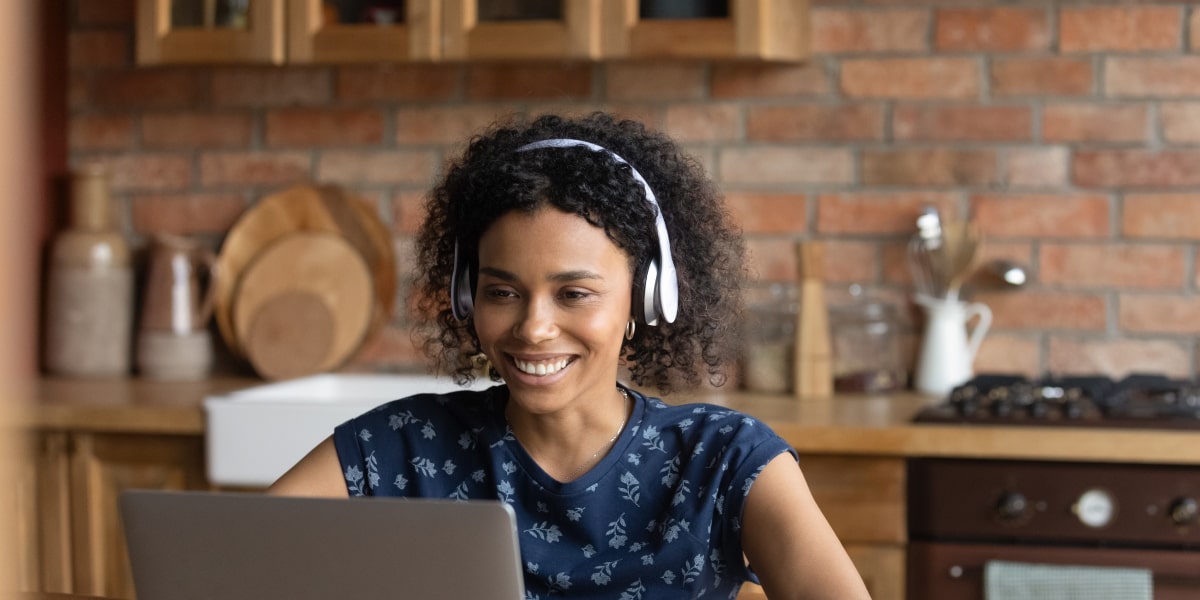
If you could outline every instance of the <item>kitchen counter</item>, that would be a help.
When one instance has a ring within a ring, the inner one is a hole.
[[[740,410],[764,420],[801,453],[876,456],[928,456],[1178,464],[1200,464],[1200,431],[911,424],[910,419],[929,399],[910,393],[883,396],[839,395],[829,398],[797,399],[785,396],[707,390],[668,396],[669,403],[705,401]],[[218,378],[194,382],[157,382],[140,379],[83,380],[43,379],[35,384],[29,410],[17,414],[17,427],[40,430],[76,430],[121,433],[203,435],[205,424],[203,397],[265,383],[254,378]]]

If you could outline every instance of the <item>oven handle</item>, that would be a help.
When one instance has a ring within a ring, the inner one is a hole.
[[[1155,585],[1158,586],[1166,585],[1173,586],[1200,586],[1200,575],[1181,575],[1152,572],[1152,578]],[[948,576],[952,579],[960,579],[969,575],[977,575],[982,577],[984,568],[979,566],[972,566],[952,565],[947,570]]]

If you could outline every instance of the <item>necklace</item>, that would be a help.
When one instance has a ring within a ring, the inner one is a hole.
[[[589,467],[594,465],[594,461],[603,453],[611,448],[625,427],[629,417],[629,403],[630,399],[628,393],[622,388],[617,388],[623,399],[623,407],[625,410],[625,415],[620,425],[612,437],[602,446],[598,449],[582,464],[573,471],[566,480],[571,481],[581,474]]]

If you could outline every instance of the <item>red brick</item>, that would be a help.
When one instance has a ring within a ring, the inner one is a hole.
[[[815,8],[810,13],[812,37],[811,42],[813,52],[823,54],[866,52],[913,52],[928,50],[927,34],[929,29],[929,11],[908,9],[858,10]]]
[[[199,106],[204,100],[203,76],[200,71],[164,69],[138,69],[134,70],[95,73],[89,84],[88,95],[96,106],[113,108],[122,110],[184,108]]]
[[[1041,358],[1042,352],[1038,338],[1027,334],[989,333],[984,338],[974,362],[974,371],[978,373],[996,373],[1015,374],[1035,377],[1042,374]]]
[[[1159,114],[1161,122],[1161,129],[1164,140],[1173,144],[1191,144],[1200,143],[1200,103],[1192,102],[1168,102],[1160,104]],[[1200,14],[1198,10],[1196,14]]]
[[[1022,291],[1012,292],[982,292],[975,295],[975,300],[987,305],[993,312],[992,328],[998,331],[1017,330],[1085,330],[1103,331],[1106,326],[1106,303],[1103,294],[1033,291]]]
[[[332,99],[332,76],[329,68],[310,68],[293,66],[285,69],[263,67],[259,68],[247,67],[213,69],[211,73],[213,103],[218,106],[261,107],[302,105],[310,106],[328,104]]]
[[[861,178],[865,185],[990,185],[997,181],[997,162],[995,150],[977,149],[915,148],[911,149],[877,150],[863,150],[861,160]]]
[[[652,62],[648,63],[609,63],[604,67],[606,82],[606,98],[610,100],[696,100],[704,98],[707,85],[707,75],[703,65],[689,62],[669,62],[665,63]]]
[[[752,275],[752,279],[759,281],[796,281],[795,241],[791,238],[777,237],[751,237],[746,240],[747,250],[747,265]]]
[[[970,198],[974,220],[985,237],[1093,238],[1107,236],[1109,232],[1109,199],[1103,195],[1045,194],[979,194]]]
[[[342,102],[356,103],[449,100],[457,96],[462,86],[463,70],[446,65],[386,65],[342,66],[337,70],[335,82],[337,99]]]
[[[109,156],[103,160],[111,174],[111,185],[114,191],[162,191],[187,189],[192,183],[192,161],[190,157],[182,155],[138,154]]]
[[[805,195],[801,194],[759,192],[731,192],[726,194],[726,205],[746,234],[775,233],[790,233],[807,231],[807,204]]]
[[[861,284],[877,281],[878,248],[876,244],[872,242],[837,240],[831,239],[823,241],[824,250],[823,279],[826,283]]]
[[[271,110],[266,114],[265,131],[266,145],[273,147],[319,146],[345,146],[376,145],[383,141],[384,115],[379,109],[324,108],[292,108]]]
[[[385,152],[371,151],[337,151],[323,153],[320,157],[316,176],[318,180],[343,182],[349,184],[411,184],[423,187],[431,183],[437,163],[431,153],[426,151],[389,151]]]
[[[734,147],[721,152],[717,166],[718,178],[725,183],[769,184],[780,183],[825,184],[847,184],[852,182],[854,174],[853,156],[849,150],[834,148],[823,149],[778,147]]]
[[[840,106],[818,105],[756,106],[748,107],[746,136],[748,140],[769,141],[835,141],[880,140],[884,139],[884,111],[882,106],[874,104],[850,104]]]
[[[395,115],[396,125],[396,143],[401,144],[460,144],[489,125],[499,116],[493,106],[448,106],[441,107],[398,108]]]
[[[390,204],[392,216],[392,232],[400,234],[415,234],[425,217],[425,192],[409,191],[403,191],[395,194],[391,199]]]
[[[80,115],[72,118],[69,122],[68,141],[71,151],[104,150],[120,150],[132,148],[134,136],[133,123],[132,118],[122,115]]]
[[[1083,187],[1180,187],[1200,185],[1200,150],[1169,150],[1165,151],[1139,150],[1079,150],[1074,153],[1072,161],[1073,183]]]
[[[1147,193],[1143,194],[1127,194],[1124,198],[1121,219],[1121,235],[1129,237],[1143,238],[1200,240],[1200,194],[1192,193]]]
[[[1045,146],[1043,147],[1013,148],[1005,150],[1003,154],[1003,168],[1001,180],[1008,185],[1016,187],[1061,187],[1066,185],[1068,180],[1068,150],[1063,147]]]
[[[911,234],[916,232],[916,220],[925,206],[936,206],[945,219],[954,213],[958,195],[951,192],[924,192],[854,192],[821,194],[817,198],[817,232],[823,234]]]
[[[586,65],[514,65],[483,65],[468,67],[466,78],[466,96],[473,100],[515,100],[557,98],[587,98],[592,92],[592,68]]]
[[[908,237],[900,242],[885,242],[881,244],[881,265],[882,281],[894,285],[903,287],[910,290],[913,285],[913,280],[910,263]]]
[[[1028,96],[1032,97],[1049,96],[1083,96],[1091,93],[1095,84],[1094,67],[1090,60],[1082,58],[1048,57],[1021,58],[1003,58],[997,57],[992,60],[990,75],[990,92],[998,97]]]
[[[1186,377],[1191,375],[1189,360],[1190,352],[1186,344],[1165,340],[1107,339],[1071,338],[1051,336],[1049,347],[1048,370],[1053,373],[1067,375],[1089,375],[1100,374],[1115,378],[1120,378],[1132,373],[1158,373],[1174,377]]]
[[[962,99],[977,98],[980,93],[980,63],[974,59],[964,58],[886,58],[882,59],[847,59],[842,61],[840,86],[843,93],[852,98],[941,99]]]
[[[134,197],[132,203],[133,225],[136,230],[143,233],[164,232],[180,234],[218,234],[226,232],[246,209],[245,199],[239,193],[218,193],[212,194],[190,193],[165,195],[140,195]]]
[[[1062,7],[1059,14],[1059,49],[1063,52],[1094,52],[1111,51],[1122,52],[1179,49],[1182,38],[1182,8],[1167,6],[1088,6],[1084,7]]]
[[[1192,11],[1188,20],[1188,49],[1194,52],[1200,48],[1200,11]]]
[[[1148,111],[1145,105],[1052,104],[1044,107],[1042,132],[1044,140],[1051,142],[1140,142],[1146,140],[1148,131],[1147,125]]]
[[[1186,335],[1194,335],[1200,333],[1200,299],[1193,296],[1121,293],[1118,300],[1118,325],[1124,331],[1139,333],[1162,333]]]
[[[200,155],[200,175],[201,183],[206,186],[234,185],[241,186],[281,186],[311,179],[311,158],[308,152],[207,152]]]
[[[1048,49],[1051,36],[1047,9],[1005,7],[1001,8],[951,8],[935,10],[935,48],[940,51],[985,51],[996,52],[1042,50]]]
[[[76,9],[76,20],[79,25],[109,25],[132,24],[135,20],[135,0],[78,0],[71,3]]]
[[[679,142],[695,142],[740,141],[742,129],[742,120],[740,107],[736,104],[705,103],[701,104],[673,104],[667,107],[665,120],[666,124],[665,132]]]
[[[149,113],[143,114],[141,130],[143,143],[149,148],[197,148],[242,147],[248,146],[252,140],[253,124],[250,114],[240,113],[198,113],[191,112],[166,114]]]
[[[1020,106],[921,106],[901,105],[894,109],[892,121],[893,135],[896,140],[914,141],[1027,141],[1032,139],[1033,124],[1032,108]]]
[[[1179,56],[1143,58],[1112,56],[1105,59],[1104,64],[1105,94],[1114,97],[1190,97],[1200,95],[1200,56]]]
[[[808,61],[801,65],[746,63],[714,64],[712,68],[712,97],[719,99],[747,98],[809,97],[826,95],[833,89],[829,76],[818,61]]]
[[[1038,271],[1041,282],[1049,285],[1082,288],[1161,289],[1182,289],[1186,280],[1184,248],[1180,246],[1132,244],[1064,244],[1042,243]]]
[[[66,87],[67,101],[68,108],[72,111],[89,110],[92,108],[93,100],[91,99],[90,78],[86,74],[78,72],[73,72],[68,74]]]
[[[123,31],[71,31],[68,37],[68,63],[72,69],[107,68],[124,66],[132,64],[129,33]]]

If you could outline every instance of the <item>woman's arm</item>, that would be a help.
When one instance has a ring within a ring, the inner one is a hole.
[[[800,469],[791,455],[784,453],[772,460],[757,477],[746,500],[743,522],[742,543],[745,554],[771,600],[814,599],[869,599],[869,594],[861,577],[816,503]]]
[[[330,436],[319,444],[268,488],[267,493],[277,495],[333,497],[348,497],[348,491],[341,470],[333,440]]]

